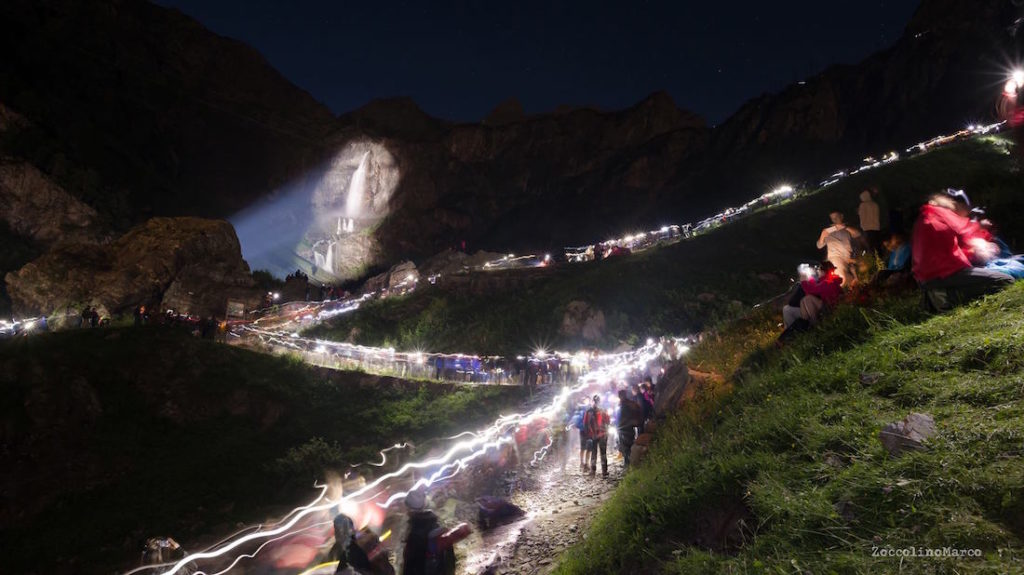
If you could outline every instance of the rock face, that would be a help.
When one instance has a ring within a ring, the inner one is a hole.
[[[362,287],[362,293],[371,293],[386,290],[393,291],[414,286],[420,280],[420,275],[414,263],[410,261],[405,261],[394,266],[384,273],[372,277],[366,281]]]
[[[839,165],[869,154],[879,154],[913,143],[934,135],[962,129],[966,118],[990,119],[999,91],[1000,65],[1007,60],[1000,54],[1015,53],[1020,42],[1019,7],[1001,0],[961,2],[954,0],[923,0],[900,39],[892,46],[855,65],[835,65],[776,94],[767,94],[750,101],[714,131],[709,158],[716,165],[696,181],[729,189],[745,179],[735,168],[742,165],[748,173],[753,167],[771,174],[784,165],[787,171],[817,176],[808,170],[813,166]]]
[[[605,316],[601,310],[593,308],[584,301],[573,301],[568,304],[564,313],[560,330],[561,334],[570,337],[576,337],[591,342],[599,341],[604,335],[606,324]]]
[[[675,361],[668,366],[665,373],[656,383],[657,390],[654,411],[656,419],[662,419],[678,407],[685,397],[691,378],[685,362],[681,359]]]
[[[30,164],[22,162],[0,160],[0,221],[4,221],[11,231],[42,245],[51,245],[59,241],[79,243],[90,243],[98,241],[103,235],[96,211],[91,207],[73,197]]]
[[[318,145],[334,118],[324,106],[283,78],[258,52],[238,42],[213,34],[182,13],[140,0],[107,0],[83,3],[72,0],[13,0],[0,3],[0,54],[0,100],[33,122],[66,160],[92,168],[106,185],[125,194],[131,221],[138,222],[151,215],[194,215],[227,217],[319,160]],[[50,171],[58,155],[42,148],[25,150],[41,168]]]
[[[6,280],[15,310],[25,314],[63,314],[70,306],[76,313],[82,304],[94,304],[107,314],[126,313],[141,304],[197,315],[223,315],[228,297],[252,302],[258,298],[248,267],[241,257],[240,246],[232,228],[228,222],[195,218],[154,218],[107,245],[66,244],[57,246],[42,257],[7,275]]]
[[[478,268],[489,262],[501,258],[503,254],[492,252],[478,251],[473,254],[469,254],[451,249],[447,249],[434,255],[422,263],[420,270],[424,276],[458,274],[470,269]]]
[[[36,125],[45,145],[17,151],[45,175],[71,163],[83,189],[66,189],[100,212],[136,223],[153,214],[228,217],[266,197],[266,214],[249,228],[233,217],[252,265],[287,273],[299,263],[312,278],[345,280],[400,259],[425,257],[455,245],[495,250],[556,249],[608,234],[609,223],[623,230],[693,219],[766,190],[768,181],[812,181],[826,170],[963,125],[964,118],[987,118],[999,86],[991,87],[990,64],[1018,51],[1018,6],[1004,0],[924,0],[897,44],[855,65],[835,66],[779,92],[753,99],[722,125],[710,129],[699,116],[678,108],[666,93],[655,93],[628,109],[611,112],[576,107],[528,117],[514,100],[503,103],[480,124],[454,124],[430,117],[407,98],[380,100],[338,117],[279,75],[254,50],[211,33],[181,13],[138,0],[12,0],[0,4],[0,52],[0,101]]]

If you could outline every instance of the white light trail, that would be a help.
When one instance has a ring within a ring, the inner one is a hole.
[[[513,441],[512,434],[516,428],[528,425],[540,419],[549,419],[563,412],[565,404],[572,395],[604,383],[626,371],[641,369],[662,353],[663,347],[659,341],[630,352],[602,356],[603,366],[581,378],[577,386],[563,388],[549,404],[525,413],[517,413],[498,417],[492,425],[476,432],[464,432],[453,437],[470,436],[470,439],[458,440],[442,455],[417,462],[407,463],[348,494],[335,499],[325,500],[326,486],[322,486],[321,495],[309,504],[296,508],[272,528],[246,534],[220,547],[188,555],[177,562],[163,575],[174,575],[191,563],[222,557],[248,543],[263,541],[256,551],[237,556],[228,568],[211,575],[221,575],[231,569],[243,558],[251,558],[269,543],[306,529],[294,530],[302,519],[314,513],[329,511],[344,503],[366,503],[372,501],[389,488],[389,483],[415,471],[433,469],[429,476],[416,480],[408,490],[396,492],[377,505],[386,509],[415,489],[427,487],[455,476],[476,459]]]

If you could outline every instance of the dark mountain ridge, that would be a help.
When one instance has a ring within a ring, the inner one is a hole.
[[[0,101],[27,118],[39,133],[32,146],[4,146],[5,154],[21,155],[47,174],[82,173],[65,187],[121,229],[153,215],[231,216],[246,208],[296,192],[306,207],[274,217],[295,229],[276,249],[281,272],[296,261],[322,269],[329,260],[337,278],[353,277],[398,258],[423,257],[465,241],[470,249],[548,249],[669,222],[691,220],[762,193],[780,182],[813,182],[833,168],[975,121],[989,120],[1011,55],[1019,53],[1018,8],[1008,0],[924,0],[897,44],[855,65],[834,66],[778,93],[755,97],[721,125],[710,129],[698,115],[679,109],[666,93],[655,93],[629,109],[607,113],[583,107],[527,117],[515,102],[504,102],[480,124],[453,123],[428,116],[408,97],[379,100],[336,118],[310,95],[290,84],[253,49],[210,32],[184,14],[137,0],[91,2],[11,0],[0,7],[5,32],[0,39]],[[365,197],[345,207],[357,176]]]

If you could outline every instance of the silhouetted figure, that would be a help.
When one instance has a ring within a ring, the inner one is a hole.
[[[436,514],[426,508],[426,495],[422,490],[418,489],[407,493],[405,503],[408,513],[409,527],[403,552],[403,575],[454,575],[456,571],[456,559],[454,551],[454,544],[468,536],[470,531],[468,525],[461,524],[450,531],[445,532]]]
[[[642,406],[634,400],[625,389],[619,391],[618,395],[620,402],[620,408],[618,428],[618,432],[619,450],[622,454],[624,459],[624,467],[628,467],[630,462],[630,454],[636,435],[637,429],[641,423],[642,415]]]

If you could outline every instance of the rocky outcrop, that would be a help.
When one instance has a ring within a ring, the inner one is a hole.
[[[420,279],[420,275],[414,263],[410,261],[406,261],[393,266],[386,272],[372,277],[365,282],[361,289],[362,293],[374,293],[386,290],[391,291],[409,289],[415,286]]]
[[[693,393],[690,389],[691,377],[685,362],[681,359],[671,363],[667,368],[665,373],[656,383],[656,397],[654,411],[656,419],[662,419],[679,407],[686,397],[688,392]]]
[[[483,124],[491,126],[496,126],[521,121],[526,117],[521,102],[515,98],[511,98],[501,103],[492,110],[483,120]]]
[[[500,259],[504,255],[494,252],[477,251],[473,255],[451,249],[447,249],[436,254],[423,262],[419,268],[422,274],[427,277],[438,275],[449,275],[462,273],[470,270],[479,268],[488,262]]]
[[[254,303],[258,299],[248,267],[242,258],[239,243],[230,224],[223,221],[194,218],[154,218],[107,245],[60,244],[38,259],[7,275],[6,280],[15,311],[27,314],[43,313],[63,315],[68,308],[76,309],[83,304],[95,305],[105,314],[126,313],[141,304],[197,315],[223,315],[228,297]]]
[[[42,245],[50,245],[60,241],[79,243],[92,243],[100,240],[103,236],[97,213],[93,208],[73,197],[33,166],[25,162],[0,159],[0,221],[5,222],[11,231]]]
[[[0,100],[38,127],[40,148],[24,151],[37,166],[49,172],[58,155],[94,171],[110,194],[125,194],[130,219],[138,223],[150,215],[194,215],[227,217],[318,162],[320,141],[335,118],[324,106],[281,76],[258,52],[237,41],[218,36],[180,12],[141,0],[107,0],[83,3],[72,0],[13,0],[0,3],[0,54]]]
[[[585,302],[576,300],[569,303],[563,315],[560,332],[564,337],[579,338],[588,342],[597,342],[605,335],[606,321],[603,311],[592,307]]]

